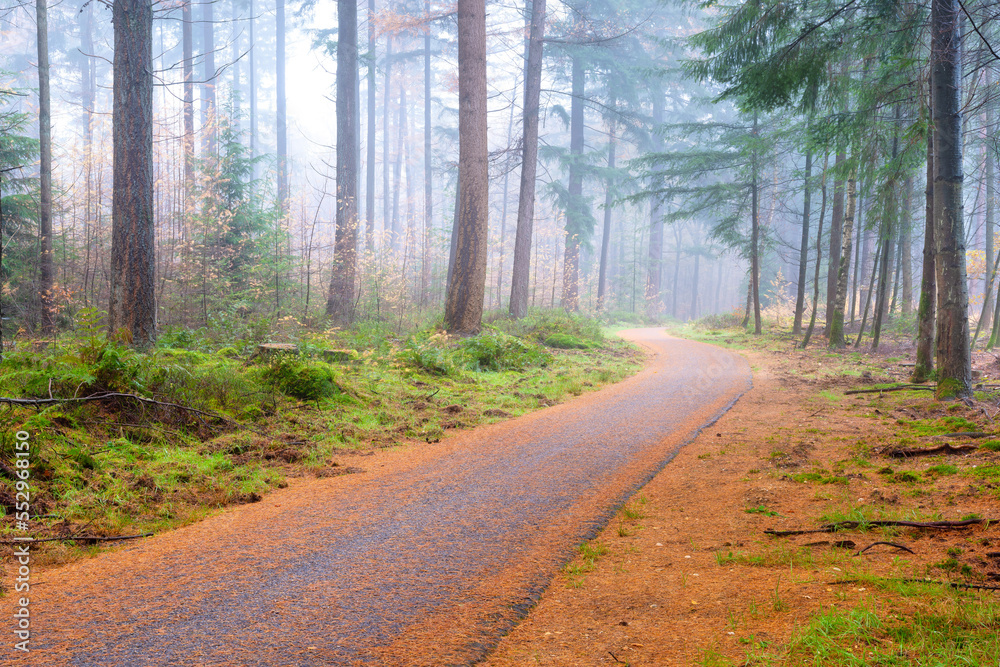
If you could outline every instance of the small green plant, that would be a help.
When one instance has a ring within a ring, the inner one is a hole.
[[[264,372],[264,377],[287,395],[304,400],[316,401],[332,396],[339,391],[334,372],[330,365],[322,362],[312,362],[296,357],[282,355],[274,359]]]
[[[751,508],[746,508],[744,511],[749,514],[757,514],[772,517],[781,515],[779,513],[766,507],[762,505]]]

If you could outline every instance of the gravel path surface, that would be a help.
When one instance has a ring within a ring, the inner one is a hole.
[[[32,650],[27,659],[4,647],[12,664],[102,666],[191,665],[290,666],[347,665],[430,666],[472,664],[526,612],[578,544],[606,523],[627,496],[668,463],[678,448],[727,410],[750,385],[750,369],[743,358],[719,348],[666,337],[659,329],[622,332],[652,353],[645,371],[610,388],[510,421],[457,434],[436,445],[356,459],[366,473],[336,478],[298,481],[255,504],[229,510],[207,520],[92,559],[41,573],[33,591]]]

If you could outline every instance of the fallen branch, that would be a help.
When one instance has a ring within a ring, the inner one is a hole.
[[[903,545],[891,542],[882,541],[878,541],[871,544],[863,549],[859,550],[854,556],[859,556],[864,553],[870,549],[878,545],[885,545],[893,547],[907,552],[915,555],[915,552],[909,548]]]
[[[887,448],[880,450],[879,455],[895,458],[901,458],[939,454],[954,454],[967,453],[978,451],[977,445],[953,445],[949,443],[945,443],[934,447],[924,448]]]
[[[147,532],[147,533],[125,536],[70,536],[47,538],[25,538],[0,541],[0,544],[27,544],[60,541],[89,541],[93,542],[108,541],[120,541],[140,538],[152,536],[155,533]]]
[[[72,402],[82,402],[97,401],[112,398],[129,398],[146,404],[180,409],[193,413],[225,421],[230,423],[239,424],[219,414],[201,410],[185,405],[161,401],[129,393],[108,392],[82,397],[37,399],[30,399],[7,397],[0,396],[0,403],[6,403],[11,405],[34,406]]]
[[[885,388],[849,390],[844,392],[845,395],[866,394],[873,393],[890,392],[908,390],[919,390],[934,391],[935,387],[926,385],[910,384],[904,384]]]
[[[934,584],[949,586],[955,588],[981,590],[1000,591],[1000,586],[969,584],[958,582],[943,581],[926,579],[904,578],[892,579],[881,580],[884,582]],[[858,579],[847,579],[828,582],[824,585],[849,585],[861,583],[871,583],[869,582],[864,582]]]
[[[958,521],[938,521],[928,522],[881,520],[865,522],[847,521],[824,525],[817,529],[778,531],[767,529],[763,532],[768,535],[781,537],[808,534],[836,532],[840,530],[849,530],[858,528],[863,526],[867,528],[884,527],[903,527],[949,529],[958,528],[981,524],[1000,523],[999,519],[969,519]]]
[[[949,433],[932,436],[924,436],[926,437],[935,439],[952,438],[958,438],[979,439],[991,437],[995,436],[995,433],[987,432],[956,432],[954,433]]]

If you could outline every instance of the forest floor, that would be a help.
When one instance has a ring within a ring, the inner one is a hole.
[[[528,617],[500,642],[480,667],[527,665],[922,665],[995,665],[1000,651],[1000,523],[977,523],[955,529],[870,526],[873,520],[934,520],[1000,519],[1000,435],[998,394],[977,391],[974,402],[937,402],[928,390],[846,395],[847,390],[907,381],[914,350],[899,344],[883,345],[881,354],[832,352],[819,346],[802,352],[790,336],[751,338],[740,333],[684,330],[677,334],[740,349],[753,368],[753,387],[732,409],[680,452],[558,576]],[[980,389],[992,392],[991,379],[1000,377],[1000,357],[978,352],[974,364]],[[807,530],[842,521],[859,521],[859,528],[785,536],[768,536],[764,530]],[[948,442],[961,451],[931,453]],[[892,454],[900,449],[919,450],[905,457]]]

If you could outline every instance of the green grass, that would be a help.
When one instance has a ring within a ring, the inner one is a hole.
[[[266,359],[246,359],[256,345],[226,337],[212,339],[203,332],[168,331],[151,353],[140,353],[106,342],[103,328],[93,322],[78,333],[60,338],[41,354],[27,342],[6,355],[0,370],[0,394],[15,396],[67,396],[114,390],[196,408],[195,412],[122,400],[52,405],[37,411],[18,408],[0,415],[0,458],[13,460],[14,432],[24,429],[32,433],[33,491],[45,501],[36,508],[48,518],[35,524],[41,529],[60,522],[100,535],[163,529],[184,524],[226,505],[255,502],[290,475],[341,473],[332,465],[344,449],[400,446],[439,440],[447,431],[509,418],[559,402],[628,377],[641,367],[642,356],[620,339],[605,339],[599,325],[581,317],[538,315],[505,327],[524,333],[523,339],[494,327],[478,338],[454,339],[428,330],[395,340],[384,328],[363,325],[347,331],[303,332],[295,341],[300,352]],[[534,340],[557,331],[563,324],[591,347],[578,350],[546,350]],[[327,348],[355,351],[340,362],[327,363],[320,354]],[[12,518],[0,518],[0,535],[12,531]],[[417,348],[424,357],[414,361],[412,349]],[[11,486],[7,480],[0,480],[0,490]]]

